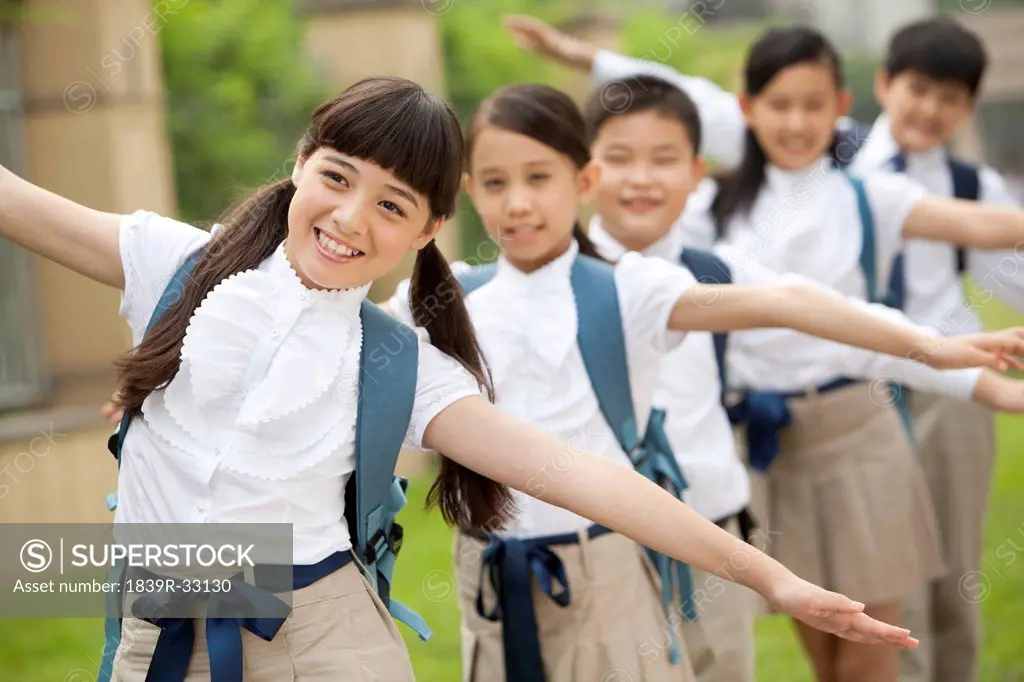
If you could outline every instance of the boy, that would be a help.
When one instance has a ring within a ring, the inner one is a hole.
[[[893,35],[885,62],[876,79],[876,93],[885,111],[869,130],[845,120],[840,127],[840,161],[858,175],[882,170],[906,172],[931,192],[994,203],[1014,203],[1002,179],[990,168],[976,169],[951,158],[944,149],[960,123],[970,115],[987,60],[978,38],[954,22],[941,18],[912,23]],[[961,594],[961,578],[979,569],[990,476],[994,458],[993,418],[988,409],[937,396],[915,393],[910,394],[916,440],[936,508],[949,572],[905,607],[904,626],[922,634],[920,648],[903,653],[904,678],[910,682],[966,682],[975,678],[979,643],[979,600]],[[976,332],[982,324],[966,297],[960,273],[969,272],[988,297],[999,295],[1024,312],[1024,281],[1016,254],[1004,252],[970,252],[962,256],[952,245],[914,240],[905,246],[903,273],[893,272],[895,280],[903,283],[901,306],[915,323],[936,328],[946,336]],[[679,74],[665,65],[620,56],[573,39],[531,19],[512,19],[507,23],[521,45],[569,66],[591,70],[609,104],[622,99],[617,90],[637,91],[636,74],[658,74],[684,90],[696,104],[703,123],[708,123],[704,153],[725,167],[737,164],[742,156],[745,125],[737,97],[703,79]]]

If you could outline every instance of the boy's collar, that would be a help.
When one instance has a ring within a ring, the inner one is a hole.
[[[595,214],[591,219],[588,226],[588,236],[603,257],[615,261],[631,250],[619,242],[606,230],[599,214]],[[683,249],[683,243],[680,232],[674,224],[663,237],[640,252],[645,256],[659,258],[675,262],[679,259]]]
[[[858,171],[868,171],[880,169],[888,169],[891,159],[901,151],[892,134],[890,119],[883,111],[875,121],[861,150],[855,160]],[[944,147],[940,146],[930,150],[903,154],[909,163],[916,161],[926,162],[934,160],[945,162],[948,157],[948,152]]]

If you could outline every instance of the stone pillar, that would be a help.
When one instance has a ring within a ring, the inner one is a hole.
[[[363,78],[374,76],[397,76],[407,78],[440,95],[445,95],[443,59],[437,16],[452,8],[452,0],[306,0],[302,4],[306,17],[305,48],[315,67],[332,90],[339,91]],[[443,227],[436,243],[450,261],[460,256],[458,225],[454,219]],[[398,274],[376,281],[370,295],[375,300],[381,300],[391,295],[397,282],[411,273],[414,258],[410,255]]]

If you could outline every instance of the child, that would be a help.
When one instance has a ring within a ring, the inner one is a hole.
[[[903,678],[908,682],[970,682],[977,673],[980,644],[980,599],[964,598],[961,577],[979,571],[990,483],[995,457],[994,415],[986,409],[956,403],[938,396],[912,392],[910,396],[918,454],[929,483],[938,518],[948,573],[906,603],[903,623],[918,632],[929,632],[925,645],[911,655],[903,655]],[[936,196],[956,196],[992,204],[1012,205],[1016,203],[998,173],[989,167],[975,167],[953,157],[945,150],[958,127],[971,115],[988,59],[978,36],[952,20],[933,18],[908,24],[893,35],[876,81],[876,94],[885,112],[869,127],[857,127],[852,140],[863,143],[849,167],[856,174],[890,170],[903,171]],[[893,273],[907,315],[918,323],[938,328],[948,335],[971,333],[982,328],[981,321],[966,292],[962,274],[967,273],[979,286],[985,301],[995,295],[1024,312],[1024,285],[1018,253],[956,249],[950,245],[910,239],[903,250],[901,268]]]
[[[593,247],[576,223],[579,207],[596,188],[598,170],[590,161],[581,114],[566,94],[544,86],[522,85],[501,89],[481,104],[469,123],[467,189],[489,235],[502,247],[496,268],[457,268],[467,288],[469,314],[493,373],[496,401],[501,409],[571,443],[572,449],[588,449],[628,467],[630,450],[609,415],[585,348],[589,330],[584,321],[583,305],[601,292],[576,288],[579,263],[595,263]],[[658,585],[649,573],[642,549],[627,538],[595,529],[590,519],[517,495],[520,512],[508,529],[492,539],[467,531],[456,536],[455,563],[459,570],[462,615],[464,676],[465,680],[593,680],[617,670],[635,670],[651,679],[679,678],[665,654],[649,656],[653,641],[662,647],[672,627],[658,607]],[[693,276],[674,265],[629,254],[613,268],[619,320],[608,323],[624,337],[628,383],[637,433],[644,433],[660,362],[683,340],[681,332],[703,327],[723,313],[723,300],[697,302],[687,293]],[[729,326],[764,326],[761,314],[782,315],[776,322],[839,340],[852,340],[849,315],[887,335],[889,325],[819,288],[797,286],[796,291],[783,287],[724,287],[732,299]],[[388,304],[401,320],[415,320],[404,283]],[[483,604],[491,602],[488,583],[496,586],[501,613],[490,613]],[[518,551],[524,553],[516,566],[501,562]],[[606,362],[600,371],[609,376],[616,369]],[[565,590],[555,590],[553,575]]]
[[[849,107],[849,96],[843,89],[838,54],[814,30],[793,27],[765,32],[747,57],[746,90],[741,109],[749,128],[745,133],[746,154],[736,170],[716,183],[707,183],[688,205],[684,225],[692,242],[705,246],[723,238],[747,256],[779,272],[799,272],[847,294],[880,301],[881,279],[872,270],[888,271],[902,240],[917,237],[994,249],[1014,246],[1024,225],[1024,214],[923,195],[923,190],[896,177],[875,176],[864,179],[865,191],[832,170],[832,160],[841,153],[833,132],[837,117]],[[550,35],[546,27],[516,21],[511,24],[525,46],[550,54],[568,55],[562,61],[582,65],[589,60],[604,78],[632,78],[639,67],[621,64],[606,69],[608,55]],[[841,645],[837,655],[829,642],[805,630],[805,641],[820,677],[828,678],[847,665],[843,660],[859,660],[868,673],[892,666],[893,661]],[[928,581],[931,568],[917,574],[903,570],[904,582],[870,585],[867,579],[856,589],[870,601],[872,592],[878,594],[877,606],[888,613],[886,619],[897,617],[897,596],[909,596],[915,580]],[[763,470],[778,451],[770,436],[782,426],[778,419],[762,411],[747,428],[768,433],[750,452]],[[819,550],[792,545],[800,530],[786,534],[780,531],[777,553],[802,562]],[[756,385],[771,369],[745,360],[734,374],[739,385]],[[889,524],[895,556],[910,546],[900,540],[916,532],[908,525],[899,532]],[[838,395],[814,400],[838,404],[850,390],[843,382],[829,382],[827,389],[838,389]],[[897,444],[900,440],[879,430],[874,438]],[[861,243],[875,248],[863,249],[849,237],[861,232]],[[705,86],[699,93],[707,99],[715,90]],[[927,540],[922,539],[921,557],[928,557]],[[869,433],[863,432],[865,447],[870,447]],[[857,258],[861,256],[875,250],[876,258]],[[776,470],[774,489],[784,472]],[[768,396],[778,411],[778,396]],[[779,342],[779,351],[792,350]],[[759,399],[755,405],[771,404]]]
[[[597,93],[591,99],[584,113],[591,153],[602,169],[596,200],[597,209],[587,233],[604,257],[615,260],[631,249],[676,263],[687,258],[680,230],[672,230],[688,196],[703,176],[703,164],[697,153],[702,129],[695,105],[681,90],[654,76],[639,76],[630,84],[628,109],[610,109]],[[751,536],[750,493],[746,472],[736,453],[729,417],[720,398],[725,388],[724,355],[716,340],[724,346],[724,336],[694,331],[664,362],[654,403],[667,409],[666,431],[689,484],[686,502],[708,519],[742,537]],[[713,653],[710,665],[697,675],[701,682],[741,682],[754,679],[754,595],[743,588],[698,573],[695,579],[699,621],[684,623],[683,634],[693,660],[701,658],[697,648],[704,639]],[[937,372],[913,363],[854,352],[822,341],[814,359],[797,353],[777,359],[797,372],[811,359],[823,379],[831,375],[899,377],[905,384],[946,393],[962,406],[968,394],[977,401],[1010,410],[1019,409],[1019,385],[994,373],[966,372]],[[729,353],[758,354],[757,342],[765,332],[735,332],[729,335]],[[748,282],[759,268],[751,263],[736,271],[736,278]]]
[[[480,395],[489,390],[478,346],[454,281],[433,239],[455,205],[464,150],[456,116],[442,100],[401,79],[370,79],[356,84],[314,111],[293,177],[261,189],[224,217],[216,235],[146,212],[120,216],[83,207],[0,170],[0,236],[86,276],[124,291],[121,307],[138,346],[120,362],[119,402],[133,422],[122,438],[116,523],[291,523],[294,530],[293,608],[287,619],[201,619],[199,629],[191,619],[125,617],[113,667],[100,674],[116,680],[229,680],[274,681],[291,676],[308,680],[414,679],[408,655],[388,610],[400,613],[386,593],[388,572],[376,559],[398,550],[389,525],[382,541],[365,533],[389,498],[364,498],[362,479],[381,469],[370,453],[394,460],[401,442],[445,453],[431,496],[449,522],[475,532],[494,532],[510,518],[508,485],[604,525],[677,560],[711,571],[741,556],[729,576],[764,595],[780,610],[846,638],[913,647],[908,631],[875,621],[847,598],[819,589],[697,516],[647,479],[600,456],[575,456],[569,477],[549,466],[566,452],[567,443],[498,410]],[[373,279],[393,271],[410,251],[418,252],[411,306],[426,327],[415,331],[397,324],[364,298]],[[739,325],[745,305],[765,300],[748,290],[746,302],[725,291],[711,312],[683,302],[674,318],[725,330]],[[926,348],[928,362],[958,366],[992,363],[992,355],[960,342]],[[928,340],[902,331],[886,339],[853,337],[867,345],[899,355]],[[444,307],[432,309],[424,294],[447,287],[451,295]],[[373,424],[375,411],[399,414],[393,423]],[[367,452],[363,445],[382,440],[394,453]],[[718,295],[718,288],[693,285],[693,296]],[[403,342],[378,344],[384,330]],[[539,486],[534,476],[544,469],[550,474]],[[355,512],[349,507],[346,493],[355,491]]]

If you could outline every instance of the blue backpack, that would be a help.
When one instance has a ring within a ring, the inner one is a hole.
[[[393,474],[411,415],[416,391],[418,348],[415,338],[402,324],[369,301],[363,301],[360,313],[363,330],[355,452],[356,465],[345,491],[345,514],[354,543],[353,550],[365,569],[363,573],[395,619],[411,627],[421,639],[428,640],[432,634],[426,622],[408,607],[389,597],[396,559],[402,543],[403,532],[395,517],[406,504],[407,480]],[[203,252],[202,247],[188,257],[166,287],[147,326],[147,334],[164,313],[179,300],[187,280]],[[109,682],[113,660],[121,636],[121,618],[107,617],[103,660],[97,682]],[[367,351],[394,338],[413,339],[413,343],[405,344],[380,367],[367,361]],[[133,415],[126,412],[107,445],[120,467],[122,449]],[[117,505],[116,492],[107,496],[108,507],[113,510]],[[120,582],[123,575],[116,570],[113,579]]]
[[[665,411],[656,408],[652,410],[643,439],[639,436],[631,392],[622,319],[614,276],[614,265],[582,254],[576,258],[571,271],[571,283],[574,294],[578,319],[578,345],[603,416],[614,432],[619,444],[628,455],[636,470],[681,499],[687,483],[664,432]],[[689,566],[647,549],[661,579],[663,605],[671,610],[675,589],[679,589],[680,601],[684,615],[690,620],[696,619],[691,572]],[[477,267],[457,277],[466,295],[490,281],[496,272],[496,265],[491,264]],[[673,662],[679,661],[678,646],[673,635]]]

